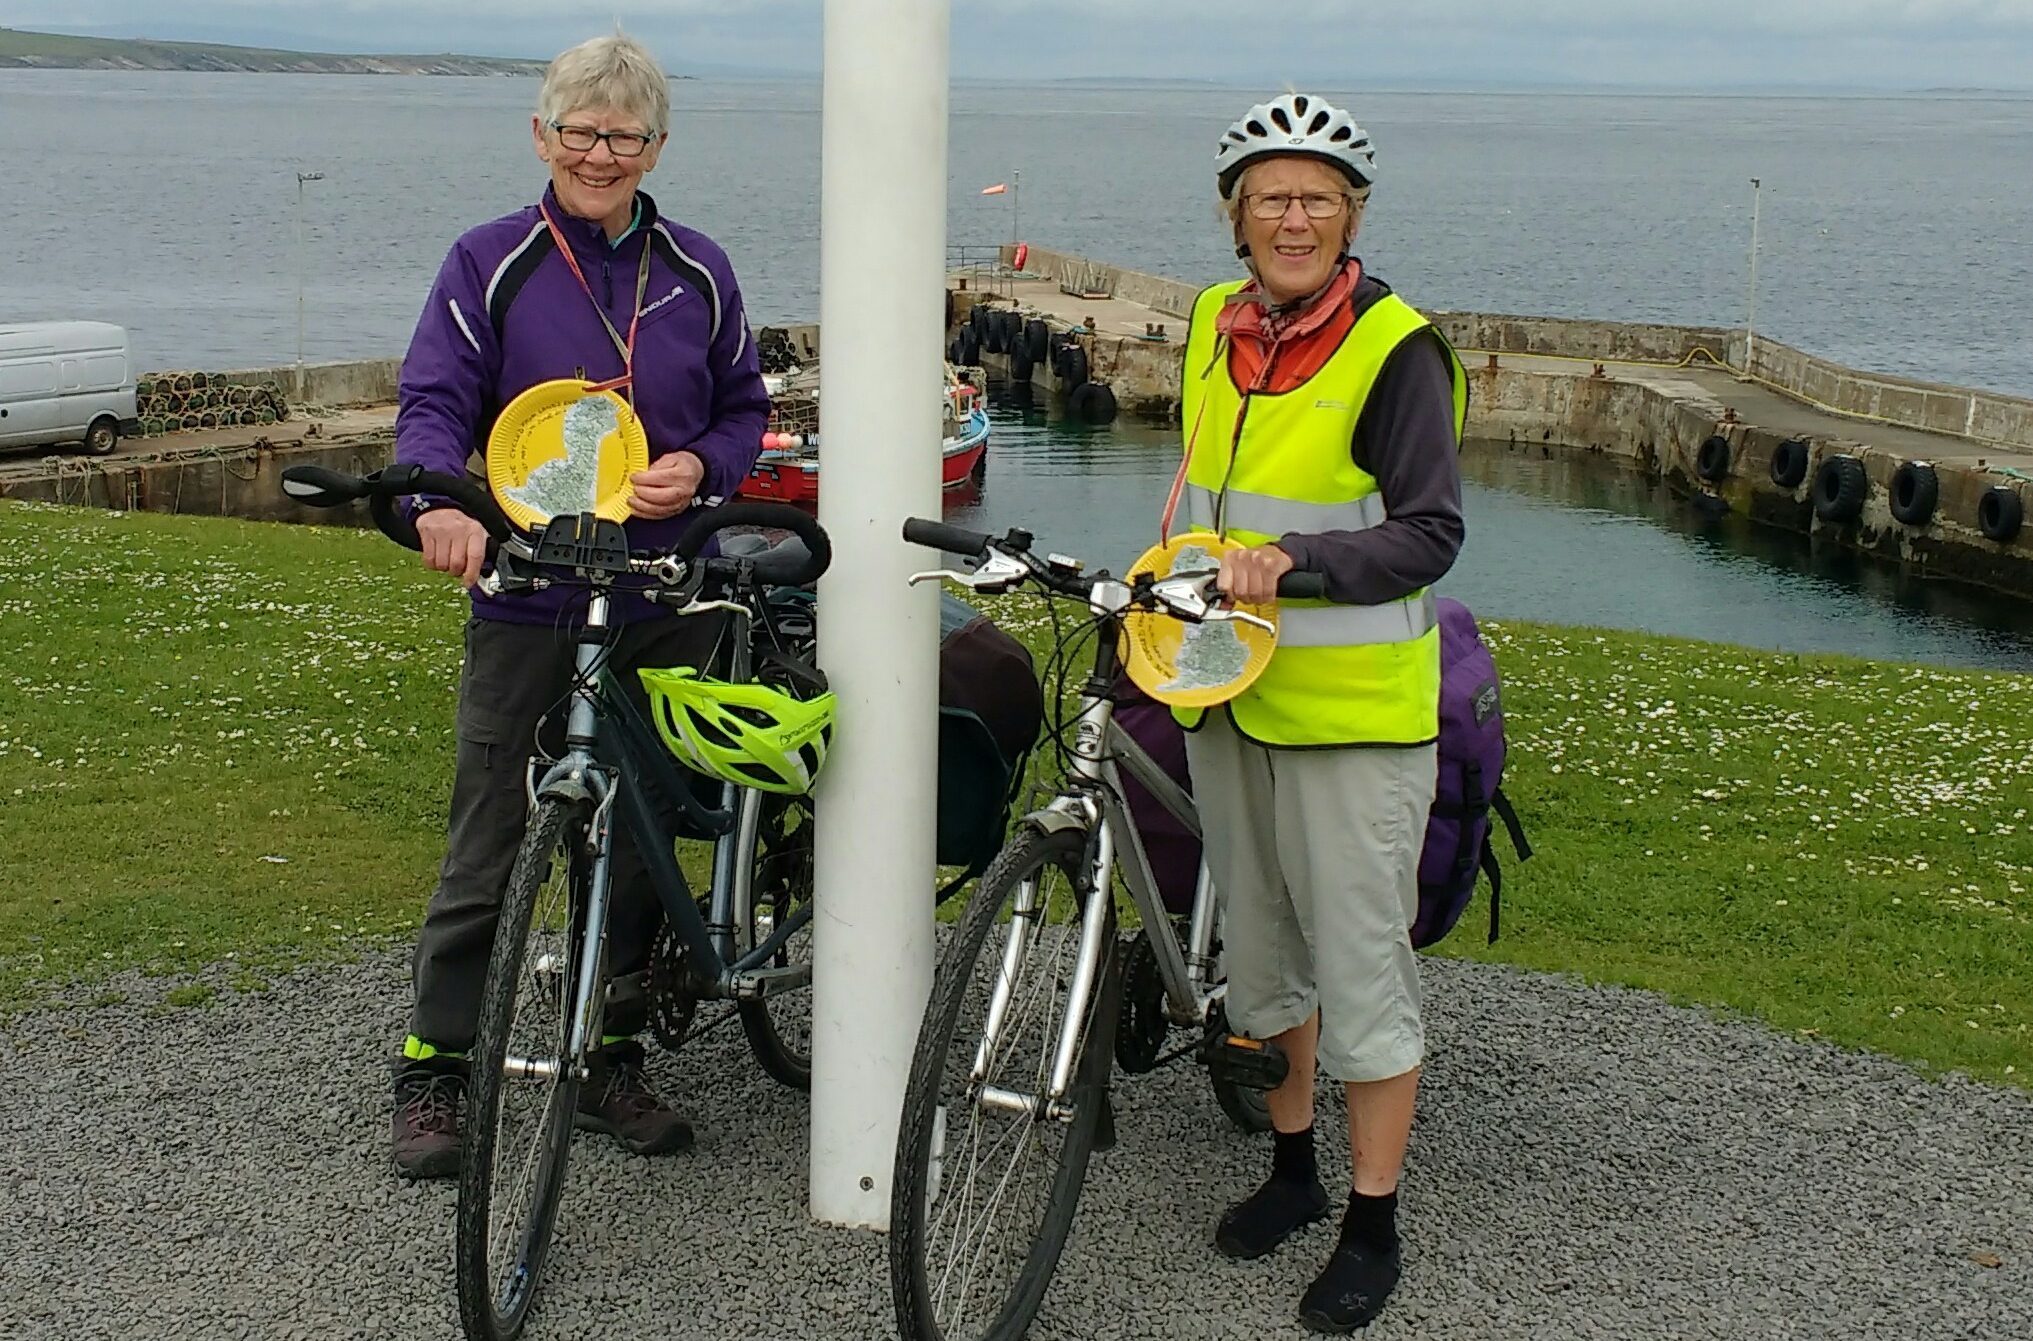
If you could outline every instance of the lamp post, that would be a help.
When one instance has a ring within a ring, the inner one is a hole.
[[[304,188],[306,183],[324,180],[323,172],[306,173],[299,171],[295,173],[298,187],[296,215],[297,287],[297,342],[295,372],[295,396],[301,402],[304,396],[305,290],[305,261],[303,240]]]
[[[1749,278],[1749,292],[1747,304],[1746,341],[1743,374],[1746,378],[1752,375],[1755,308],[1759,243],[1759,231],[1761,188],[1761,179],[1754,177],[1749,180],[1753,188],[1753,220],[1750,251]]]

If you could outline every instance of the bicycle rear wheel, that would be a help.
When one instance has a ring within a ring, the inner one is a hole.
[[[1010,1096],[1044,1095],[1084,939],[1079,883],[1087,838],[1081,831],[1047,835],[1026,829],[991,865],[945,946],[921,1030],[904,1104],[893,1186],[890,1258],[898,1328],[905,1341],[1011,1341],[1025,1332],[1043,1300],[1071,1227],[1107,1093],[1118,984],[1113,901],[1105,888],[1095,976],[1071,1084],[1057,1113],[1010,1104]],[[973,1074],[997,991],[1007,1000],[998,1040],[979,1076]],[[983,1103],[987,1091],[998,1091],[1001,1103]]]
[[[579,1086],[579,1058],[567,1055],[590,865],[584,854],[587,812],[583,806],[550,798],[539,804],[511,871],[484,988],[471,1073],[457,1212],[457,1286],[464,1331],[480,1341],[510,1341],[520,1333],[535,1296],[554,1227],[566,1174]]]

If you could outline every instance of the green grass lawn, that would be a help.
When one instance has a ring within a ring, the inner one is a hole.
[[[248,976],[412,930],[435,875],[449,775],[464,596],[373,533],[0,505],[0,872],[0,1003],[85,994],[116,969],[176,973],[236,961]],[[1645,987],[1835,1041],[2019,1084],[2033,1078],[2033,680],[1850,660],[1780,656],[1629,634],[1506,624],[1486,626],[1504,676],[1513,750],[1508,781],[1540,855],[1508,867],[1504,939],[1484,947],[1480,899],[1442,951]],[[1049,629],[1037,600],[990,602],[999,620],[1037,646]]]

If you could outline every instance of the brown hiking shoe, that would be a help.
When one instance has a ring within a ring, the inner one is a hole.
[[[396,1071],[391,1136],[396,1171],[408,1179],[445,1179],[457,1176],[460,1161],[461,1113],[466,1086],[465,1064],[457,1059],[435,1058],[403,1062]]]
[[[644,1051],[640,1043],[630,1040],[607,1045],[594,1055],[591,1076],[581,1088],[576,1126],[613,1136],[632,1152],[641,1155],[662,1155],[688,1150],[695,1136],[689,1122],[665,1104],[652,1087],[644,1069]]]

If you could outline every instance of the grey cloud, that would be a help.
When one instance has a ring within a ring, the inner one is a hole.
[[[1403,87],[1457,82],[1594,83],[1700,86],[1810,83],[1865,88],[1951,84],[2025,87],[2033,78],[2033,0],[1704,0],[1698,5],[1635,4],[1625,0],[1091,0],[954,0],[954,69],[970,76],[1175,76],[1254,86],[1291,81]],[[726,64],[815,71],[820,61],[821,0],[180,0],[169,20],[158,0],[14,0],[9,22],[22,26],[350,50],[457,50],[542,57],[619,19],[651,42],[675,70]]]

